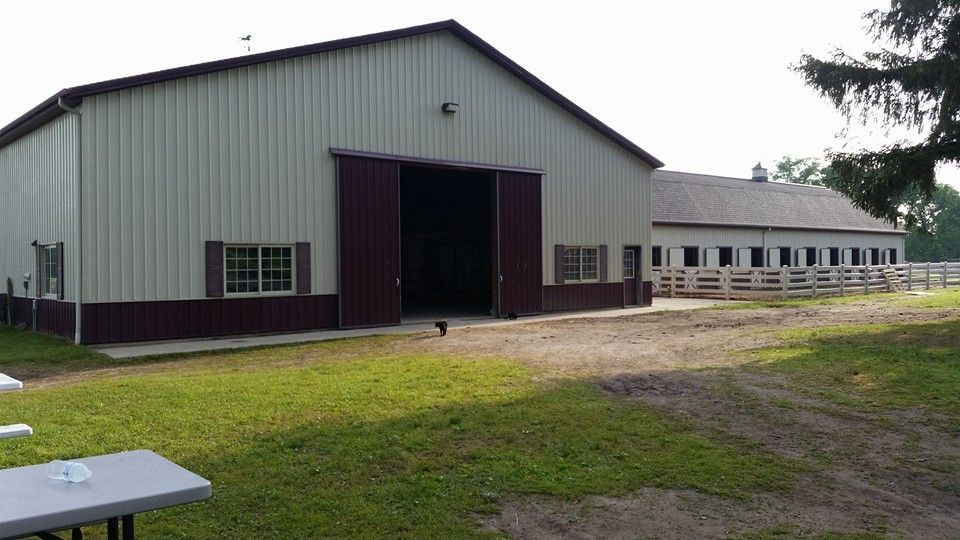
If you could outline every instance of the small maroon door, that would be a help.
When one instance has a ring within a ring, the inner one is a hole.
[[[399,222],[399,165],[395,162],[340,156],[338,160],[339,271],[339,327],[348,328],[393,325],[400,324],[401,317],[399,275],[400,245]]]
[[[509,172],[498,172],[496,182],[497,198],[497,240],[498,316],[535,314],[542,312],[541,176],[536,174]]]
[[[624,305],[629,306],[639,305],[640,301],[639,297],[640,251],[640,247],[633,247],[627,246],[623,252],[623,263]]]

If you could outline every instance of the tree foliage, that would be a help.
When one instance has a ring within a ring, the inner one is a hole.
[[[849,118],[858,111],[864,124],[878,119],[884,126],[901,126],[915,130],[925,138],[919,143],[898,142],[879,149],[854,152],[831,151],[828,155],[836,180],[835,189],[850,197],[857,206],[877,217],[921,227],[936,188],[935,171],[937,164],[960,162],[960,0],[892,0],[889,11],[874,10],[865,15],[869,31],[880,49],[857,58],[839,49],[827,61],[805,54],[795,67],[809,85],[816,89]]]
[[[773,179],[777,181],[808,185],[823,186],[833,188],[835,177],[832,170],[828,165],[824,165],[821,160],[813,157],[799,158],[784,156],[775,163],[775,169],[772,174]]]
[[[908,260],[919,261],[939,261],[960,259],[960,192],[950,186],[941,184],[933,195],[930,207],[931,211],[925,216],[926,222],[919,225],[925,230],[915,230],[910,232],[906,239],[906,255]]]

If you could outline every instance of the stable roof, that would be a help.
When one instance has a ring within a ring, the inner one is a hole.
[[[907,234],[888,222],[875,218],[855,207],[851,201],[842,195],[825,187],[660,170],[653,173],[651,185],[652,193],[652,216],[654,225],[700,225],[755,228],[800,229]]]

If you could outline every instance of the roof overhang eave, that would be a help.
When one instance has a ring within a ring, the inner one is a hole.
[[[653,220],[652,224],[655,226],[681,226],[704,227],[739,228],[754,229],[783,230],[823,231],[836,232],[851,232],[877,234],[890,234],[905,235],[909,232],[899,229],[846,228],[840,227],[806,226],[778,224],[752,224],[720,223],[702,222],[675,220]]]

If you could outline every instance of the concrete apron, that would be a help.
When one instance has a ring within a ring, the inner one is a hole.
[[[419,321],[388,327],[347,330],[323,330],[281,334],[223,337],[168,341],[139,342],[132,344],[115,344],[93,347],[99,352],[116,359],[217,350],[239,349],[253,347],[302,343],[366,336],[436,331],[433,322]],[[485,326],[526,324],[533,322],[586,318],[607,318],[665,311],[688,310],[738,302],[721,300],[684,298],[662,298],[656,297],[653,306],[556,313],[525,317],[514,320],[497,319],[490,317],[478,318],[446,319],[450,330]]]

